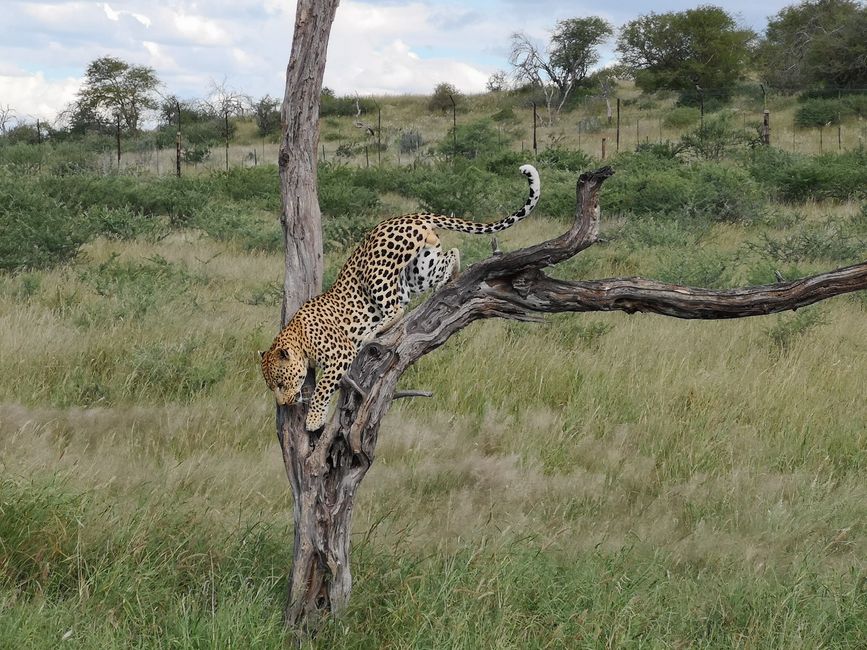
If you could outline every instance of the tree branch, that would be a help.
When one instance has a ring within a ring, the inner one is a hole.
[[[599,223],[598,195],[603,182],[614,173],[609,167],[582,174],[578,181],[576,217],[570,229],[558,237],[536,245],[493,256],[474,265],[419,306],[401,322],[360,351],[349,373],[349,383],[358,390],[343,391],[333,422],[341,428],[363,473],[374,459],[379,424],[394,398],[398,379],[407,368],[474,321],[491,317],[535,321],[541,313],[605,311],[648,312],[688,319],[739,318],[796,309],[835,295],[867,288],[867,262],[791,282],[727,290],[714,290],[667,284],[640,278],[616,278],[588,281],[556,280],[544,274],[543,269],[570,258],[598,241]]]

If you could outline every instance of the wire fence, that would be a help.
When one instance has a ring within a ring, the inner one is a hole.
[[[674,106],[674,97],[650,98],[638,95],[618,98],[588,97],[550,122],[544,106],[504,96],[500,104],[490,95],[474,104],[472,98],[444,113],[427,113],[420,105],[416,111],[383,101],[377,112],[363,116],[367,123],[351,116],[323,118],[318,154],[320,161],[336,161],[357,166],[406,165],[443,156],[439,145],[448,139],[452,128],[488,118],[496,131],[498,146],[532,155],[550,147],[582,151],[600,160],[619,152],[633,150],[641,144],[679,142],[684,135],[693,133],[725,113],[730,124],[758,138],[766,109],[770,117],[769,144],[781,150],[812,155],[847,151],[867,146],[867,120],[858,114],[840,115],[834,123],[808,128],[796,126],[795,115],[800,103],[792,96],[772,95],[757,90],[751,95],[739,95],[732,104],[720,108],[715,101],[723,95],[712,89],[703,91],[699,106],[688,108]],[[182,174],[276,163],[280,144],[263,139],[245,144],[231,144],[227,153],[217,144],[201,162],[181,164]],[[108,148],[99,156],[99,168],[106,173],[118,171],[172,174],[176,171],[176,149],[144,146],[123,152],[119,166],[115,152]],[[841,100],[867,91],[853,90],[846,94],[836,90],[828,99]],[[506,118],[499,117],[509,108]]]

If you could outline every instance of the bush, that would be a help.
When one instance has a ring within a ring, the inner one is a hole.
[[[60,200],[41,191],[34,180],[0,171],[0,262],[0,270],[13,271],[53,266],[68,261],[76,255],[80,246],[91,236],[82,218]]]
[[[513,110],[512,106],[506,106],[490,117],[494,122],[511,122],[517,120],[517,116]]]
[[[438,111],[444,113],[452,109],[453,107],[452,99],[456,105],[462,97],[455,87],[451,84],[443,82],[438,84],[435,88],[427,107],[429,111],[433,112]]]
[[[319,199],[322,212],[333,217],[350,216],[373,213],[380,205],[378,194],[375,190],[359,184],[357,175],[350,167],[336,163],[324,163],[319,166],[318,175]],[[378,174],[382,174],[382,170],[374,170]]]
[[[580,150],[571,150],[559,148],[548,148],[539,153],[536,159],[540,166],[569,172],[580,173],[587,170],[592,163],[592,158],[587,154]]]
[[[739,147],[754,143],[748,132],[741,128],[734,125],[732,114],[722,114],[713,118],[705,120],[704,125],[685,134],[681,138],[681,151],[691,153],[697,157],[709,160],[719,160]]]
[[[700,118],[700,109],[692,107],[682,106],[667,111],[664,116],[662,122],[664,127],[671,128],[684,128],[696,124]]]
[[[688,177],[692,182],[692,186],[688,209],[692,214],[714,221],[728,222],[753,221],[761,215],[764,199],[757,183],[742,168],[726,165],[708,163],[690,168]]]
[[[748,163],[749,172],[754,178],[774,192],[780,200],[789,201],[820,200],[824,199],[843,200],[857,199],[867,196],[867,150],[862,149],[838,154],[826,154],[818,156],[807,156],[785,152],[767,147],[762,147],[753,151]]]
[[[662,256],[658,263],[654,276],[663,282],[667,282],[705,288],[718,288],[726,286],[729,280],[728,269],[730,259],[722,253],[714,251],[695,250],[689,254],[679,249],[672,249],[669,254]]]
[[[794,125],[801,128],[815,128],[839,123],[841,115],[846,108],[841,101],[834,99],[811,99],[802,103],[797,109],[794,116]]]
[[[485,119],[466,124],[461,124],[454,128],[450,129],[445,139],[439,144],[438,151],[443,154],[450,156],[461,156],[468,159],[472,159],[497,152],[503,147],[501,137],[490,120]]]
[[[853,94],[843,98],[843,103],[846,108],[846,113],[852,114],[862,119],[867,118],[867,94]]]
[[[401,132],[399,139],[399,149],[401,153],[406,154],[416,152],[419,150],[424,143],[422,136],[418,130],[414,129]]]
[[[343,96],[339,97],[335,96],[334,92],[328,88],[323,88],[320,97],[320,117],[339,116],[350,116],[355,117],[358,113],[359,107],[362,115],[376,111],[376,104],[372,99],[353,96]]]
[[[777,238],[764,234],[758,244],[751,244],[751,248],[759,252],[765,257],[775,261],[785,263],[826,260],[841,263],[856,262],[867,248],[867,237],[860,235],[861,227],[856,218],[855,222],[846,222],[834,219],[818,224],[806,224],[793,233]]]
[[[742,169],[719,163],[685,164],[669,158],[655,158],[647,153],[622,155],[619,159],[618,172],[606,185],[602,198],[604,209],[640,216],[652,215],[721,221],[748,221],[757,218],[761,213],[764,202],[759,185]]]

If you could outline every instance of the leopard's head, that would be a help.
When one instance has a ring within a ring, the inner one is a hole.
[[[285,347],[273,347],[266,352],[260,352],[262,373],[269,389],[274,393],[278,405],[294,404],[301,399],[301,390],[307,374],[307,365],[306,358],[297,350],[290,346]]]

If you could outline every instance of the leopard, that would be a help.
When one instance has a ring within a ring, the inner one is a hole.
[[[262,374],[278,405],[289,405],[303,402],[302,390],[309,368],[319,368],[320,374],[309,404],[305,427],[308,431],[316,431],[324,425],[330,401],[362,346],[397,323],[404,314],[412,296],[440,288],[459,275],[460,269],[460,252],[455,247],[444,253],[436,228],[471,234],[494,234],[511,227],[528,216],[536,206],[540,197],[540,179],[536,168],[528,164],[519,168],[529,183],[529,195],[521,208],[498,221],[488,223],[471,221],[429,212],[417,212],[387,219],[370,230],[350,255],[329,289],[305,302],[277,335],[269,349],[260,353]]]

